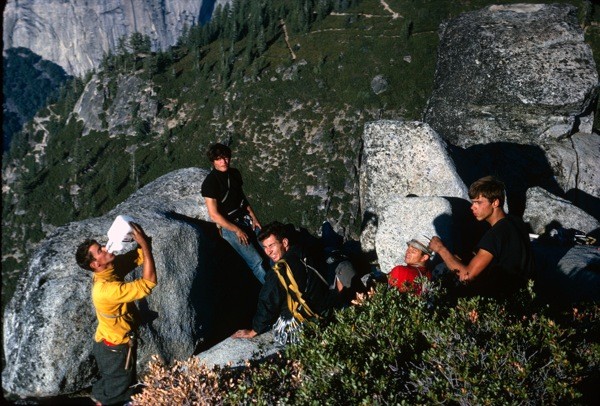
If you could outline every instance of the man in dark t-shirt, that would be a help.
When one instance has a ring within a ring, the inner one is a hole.
[[[201,188],[201,193],[205,200],[209,216],[221,229],[222,236],[236,251],[245,261],[251,269],[256,278],[263,284],[265,280],[264,260],[256,238],[255,229],[260,230],[261,226],[243,191],[243,182],[241,174],[237,169],[230,167],[231,155],[231,149],[225,145],[217,143],[210,146],[207,152],[207,156],[214,168],[206,177]]]
[[[491,227],[484,235],[477,246],[477,252],[468,264],[464,264],[446,248],[439,237],[433,237],[429,244],[429,248],[440,256],[447,268],[456,273],[460,281],[466,284],[470,293],[493,297],[503,296],[509,294],[526,285],[527,280],[533,276],[533,267],[531,249],[528,235],[523,223],[519,220],[507,215],[503,209],[505,196],[503,183],[493,177],[489,176],[478,180],[469,187],[469,196],[472,201],[471,210],[478,221],[486,221]]]

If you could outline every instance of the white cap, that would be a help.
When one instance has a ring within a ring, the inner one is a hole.
[[[413,247],[430,256],[434,255],[433,254],[433,250],[432,252],[428,247],[428,246],[421,242],[416,239],[412,239],[406,244],[409,246]]]

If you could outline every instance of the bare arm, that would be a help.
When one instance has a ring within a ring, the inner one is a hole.
[[[249,241],[246,233],[239,227],[233,223],[227,220],[224,216],[219,213],[217,206],[217,199],[205,197],[205,203],[210,217],[215,223],[221,227],[231,231],[235,233],[239,240],[241,244],[247,245]]]
[[[154,259],[153,257],[150,240],[148,236],[144,232],[142,228],[136,223],[130,222],[132,229],[133,237],[138,244],[142,251],[144,257],[142,273],[142,278],[151,282],[157,283],[157,278]]]
[[[439,237],[434,236],[429,243],[429,248],[439,255],[449,269],[456,272],[460,281],[467,282],[475,278],[491,263],[493,256],[490,252],[480,249],[468,264],[463,263],[447,249]]]

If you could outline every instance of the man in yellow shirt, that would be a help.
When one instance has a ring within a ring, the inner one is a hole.
[[[157,279],[150,239],[138,224],[130,222],[133,237],[138,244],[138,249],[122,255],[115,255],[109,252],[95,240],[86,240],[77,248],[76,259],[79,266],[93,272],[92,300],[96,311],[98,325],[95,335],[93,353],[96,359],[101,377],[93,386],[92,395],[98,405],[122,404],[129,401],[133,391],[132,385],[136,382],[134,336],[136,326],[134,301],[148,296],[157,283]],[[142,264],[142,277],[126,283],[124,277],[130,272]]]

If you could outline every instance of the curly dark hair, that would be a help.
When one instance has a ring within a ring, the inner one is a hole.
[[[206,153],[208,158],[211,163],[220,158],[224,157],[230,159],[232,155],[231,149],[227,146],[223,144],[219,143],[215,143],[210,145]]]
[[[89,248],[95,244],[100,244],[96,240],[92,239],[87,239],[79,245],[76,251],[76,261],[79,266],[85,270],[92,271],[92,269],[90,265],[94,258],[90,252],[89,253]]]
[[[262,227],[257,237],[258,241],[262,242],[268,238],[272,235],[279,241],[283,241],[284,238],[288,238],[286,227],[285,225],[277,221],[274,221]]]

